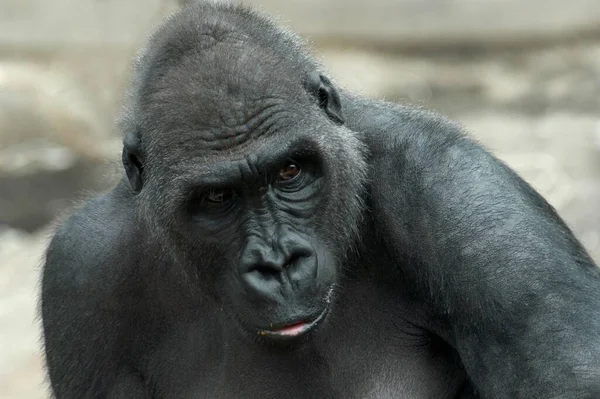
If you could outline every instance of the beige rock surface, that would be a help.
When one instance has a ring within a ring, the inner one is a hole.
[[[284,5],[280,0],[250,0],[258,5],[289,22],[292,28],[300,33],[320,40],[362,44],[391,45],[395,47],[415,48],[474,45],[488,47],[493,44],[514,45],[552,40],[563,40],[571,36],[597,34],[600,30],[600,3],[593,0],[572,0],[568,2],[560,0],[459,0],[379,0],[366,2],[361,0],[287,0]]]

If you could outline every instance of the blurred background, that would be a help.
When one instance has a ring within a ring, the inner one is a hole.
[[[323,61],[338,84],[373,97],[414,104],[437,110],[461,122],[474,137],[514,168],[557,208],[597,261],[600,257],[600,0],[248,0],[312,41],[315,55]],[[36,311],[40,264],[53,220],[83,198],[113,185],[120,172],[120,137],[113,125],[130,69],[130,61],[150,28],[186,1],[170,0],[0,0],[0,398],[46,398]]]

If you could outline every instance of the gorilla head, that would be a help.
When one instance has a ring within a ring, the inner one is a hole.
[[[198,18],[198,9],[193,9],[159,29],[139,58],[122,123],[125,134],[123,160],[132,189],[137,192],[138,216],[169,260],[185,271],[188,289],[198,295],[208,295],[225,310],[232,321],[247,333],[278,339],[293,339],[310,330],[327,312],[334,286],[361,219],[363,191],[366,175],[365,151],[357,134],[345,128],[338,94],[332,84],[302,51],[284,52],[280,49],[299,48],[298,40],[287,34],[283,35],[264,18],[247,18],[243,9],[225,9],[227,19],[212,11],[209,19],[201,24],[191,22],[188,18]],[[232,12],[239,14],[238,21],[232,21]],[[264,36],[265,28],[274,33]]]

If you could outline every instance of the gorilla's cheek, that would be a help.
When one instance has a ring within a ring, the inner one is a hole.
[[[338,273],[338,262],[337,258],[329,249],[327,245],[322,244],[315,246],[318,267],[317,272],[316,284],[319,291],[329,298],[331,294],[330,292],[336,282]]]

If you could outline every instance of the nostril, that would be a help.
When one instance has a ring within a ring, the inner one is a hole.
[[[304,259],[310,257],[311,253],[308,251],[296,251],[295,253],[291,254],[290,258],[287,261],[284,266],[284,268],[289,268],[294,266],[300,262]]]
[[[279,275],[282,269],[267,265],[256,265],[249,271],[254,272],[256,272],[264,276],[270,276],[274,277]]]
[[[293,255],[286,263],[284,266],[284,269],[286,269],[294,266],[302,257],[303,256]]]

